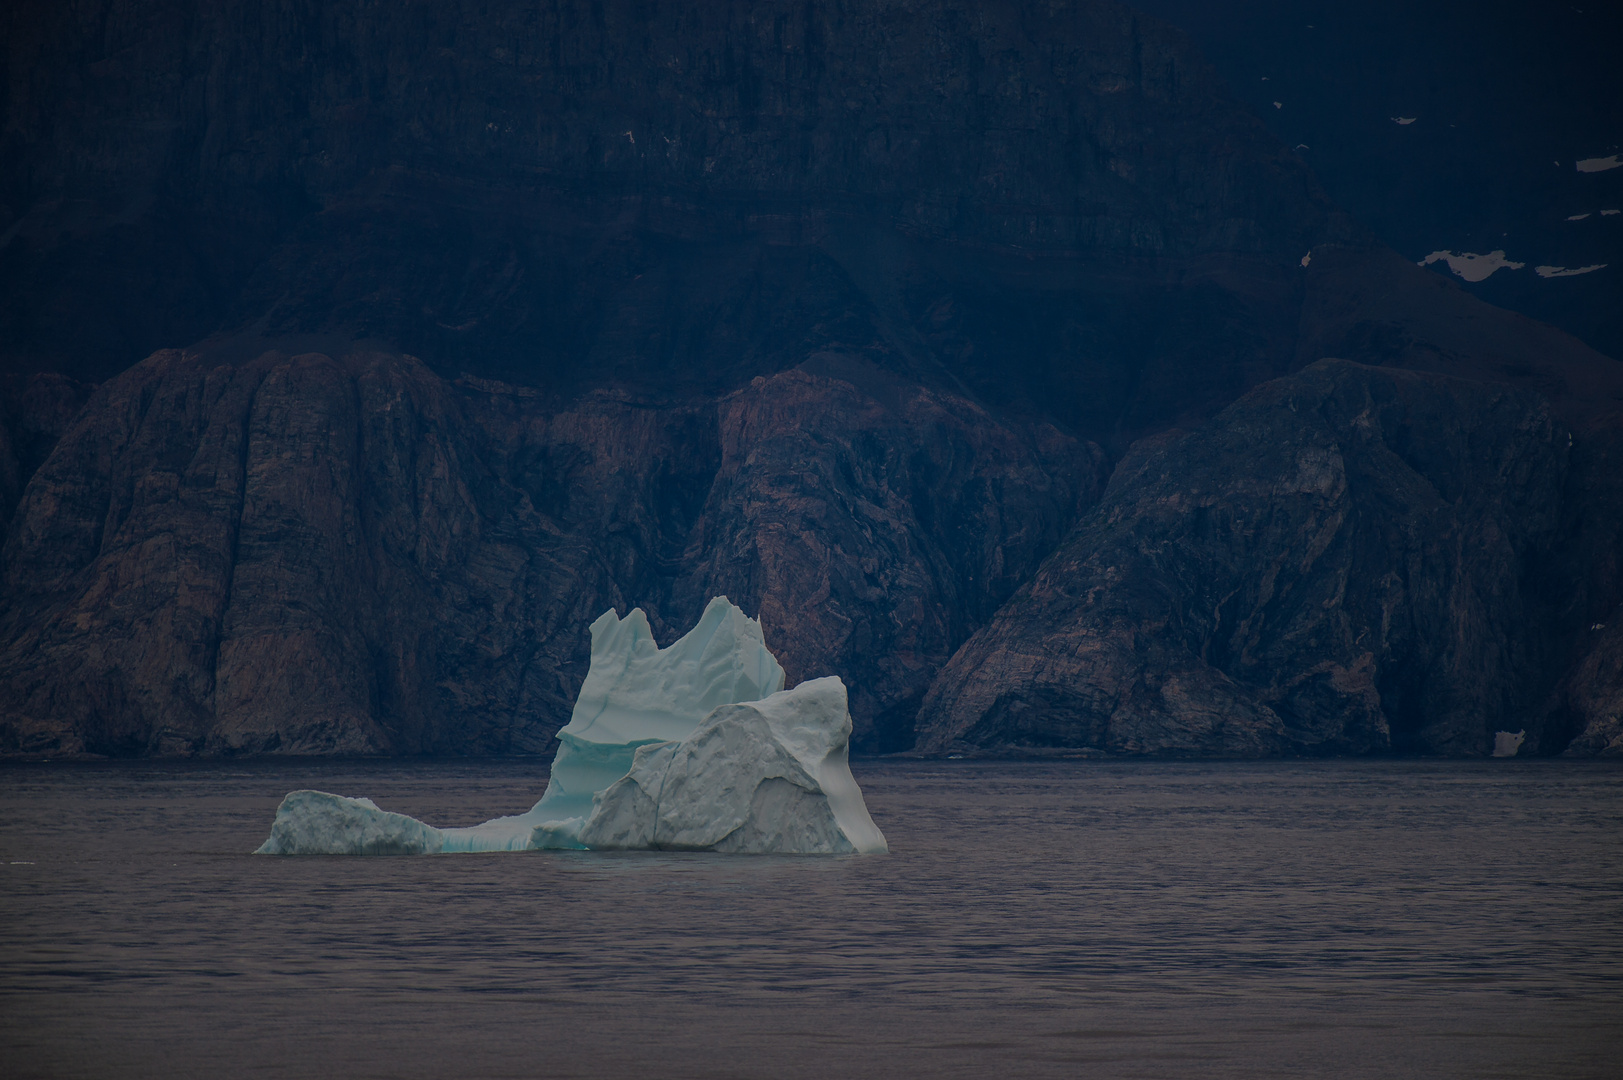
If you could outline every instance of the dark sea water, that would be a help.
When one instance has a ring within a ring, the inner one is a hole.
[[[0,1077],[32,1077],[1294,1077],[1623,1077],[1623,767],[1557,762],[1102,763],[878,762],[854,768],[893,854],[839,858],[557,853],[354,859],[253,857],[283,792],[305,785],[357,796],[444,825],[526,810],[544,786],[545,764],[504,762],[29,765],[0,768]]]

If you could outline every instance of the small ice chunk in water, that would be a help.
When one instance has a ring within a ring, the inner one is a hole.
[[[623,620],[610,610],[592,624],[592,663],[569,724],[559,732],[560,744],[545,793],[529,812],[463,828],[435,828],[409,817],[381,810],[371,801],[306,790],[290,793],[279,809],[262,854],[412,854],[576,848],[664,847],[726,851],[820,853],[885,851],[885,841],[870,819],[847,762],[851,726],[844,685],[836,678],[818,679],[783,693],[784,671],[766,647],[760,626],[722,596],[712,600],[695,628],[664,650],[656,647],[644,612],[636,608]]]
[[[1607,157],[1599,157],[1577,160],[1576,165],[1577,171],[1587,173],[1606,171],[1623,166],[1623,155],[1614,154]]]
[[[1525,739],[1525,730],[1514,733],[1501,731],[1495,733],[1495,744],[1491,756],[1497,758],[1503,758],[1516,756]]]
[[[1393,122],[1401,126],[1407,126],[1412,124],[1416,121],[1417,117],[1390,117]]]

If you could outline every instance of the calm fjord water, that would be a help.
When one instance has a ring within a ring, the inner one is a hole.
[[[5,1077],[909,1077],[918,1076],[1591,1078],[1623,1076],[1623,767],[1555,762],[1095,763],[859,762],[855,770],[893,854],[843,858],[558,853],[370,859],[253,857],[284,791],[306,785],[359,796],[439,824],[466,824],[527,808],[545,784],[541,762],[301,762],[18,765],[0,769],[0,1065]]]

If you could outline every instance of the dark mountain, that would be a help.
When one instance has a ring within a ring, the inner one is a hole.
[[[11,517],[0,567],[0,751],[9,753],[536,752],[546,749],[584,672],[586,623],[604,607],[644,606],[667,641],[718,591],[757,612],[792,678],[835,672],[850,684],[859,746],[1251,753],[1414,751],[1483,754],[1496,726],[1531,726],[1530,749],[1552,754],[1605,718],[1587,629],[1623,601],[1616,561],[1619,365],[1558,331],[1493,308],[1384,247],[1331,203],[1311,175],[1170,26],[1112,3],[659,3],[127,4],[27,5],[7,9],[0,260],[0,353],[11,372]],[[1116,549],[1134,584],[1098,602],[1162,636],[1144,652],[1113,645],[1109,670],[1033,676],[1012,658],[1100,632],[1072,595]],[[1151,738],[1109,735],[1053,686],[1087,676],[1126,686],[1198,669],[1211,693],[1159,696]],[[1290,596],[1331,600],[1323,640],[1301,647],[1261,583],[1306,558]],[[1382,599],[1324,583],[1402,563],[1404,628],[1361,640]],[[1343,488],[1268,487],[1304,454],[1343,462]],[[1297,708],[1283,689],[1314,678],[1355,687],[1356,710],[1328,690]],[[1161,505],[1194,484],[1209,527]],[[1213,740],[1210,717],[1226,708],[1252,736]],[[1218,625],[1247,602],[1261,612],[1237,638]],[[1382,401],[1375,437],[1350,405]],[[1133,556],[1151,534],[1179,560]],[[1316,393],[1314,420],[1279,410]]]
[[[1448,753],[1480,753],[1497,730],[1526,728],[1568,662],[1580,629],[1570,603],[1590,591],[1570,494],[1583,488],[1572,435],[1538,396],[1441,376],[1326,360],[1249,393],[1199,432],[1143,441],[1118,466],[1106,496],[1040,571],[956,656],[935,684],[921,719],[927,750],[1087,747],[1104,751],[1212,754],[1347,753],[1417,749]],[[1557,723],[1531,726],[1530,748],[1565,747],[1573,733]]]
[[[1623,7],[1616,4],[1528,4],[1510,0],[1441,0],[1420,4],[1396,0],[1248,0],[1219,4],[1190,0],[1136,0],[1135,7],[1166,19],[1188,32],[1245,105],[1313,169],[1333,199],[1390,246],[1417,262],[1438,251],[1505,254],[1508,264],[1465,286],[1483,299],[1558,326],[1612,357],[1623,353],[1623,167],[1599,168],[1623,150],[1623,71],[1614,59],[1623,44]],[[1431,271],[1450,275],[1449,264],[1437,260]]]

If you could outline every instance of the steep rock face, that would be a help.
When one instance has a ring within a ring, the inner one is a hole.
[[[41,373],[29,377],[11,376],[0,379],[0,530],[9,521],[27,482],[48,456],[60,437],[89,397],[92,387],[60,375]]]
[[[462,372],[574,395],[598,386],[724,393],[823,351],[857,352],[910,378],[1052,420],[1114,448],[1168,421],[1204,416],[1291,364],[1302,251],[1356,232],[1320,195],[1306,167],[1235,103],[1177,31],[1113,3],[803,1],[688,7],[621,0],[365,6],[101,0],[74,9],[28,0],[0,14],[9,81],[0,149],[0,361],[106,377],[153,350],[252,325],[267,334],[344,333],[390,343],[450,378]]]
[[[1576,430],[1608,442],[1623,426],[1623,365],[1564,332],[1481,301],[1455,282],[1414,265],[1388,249],[1375,246],[1326,244],[1314,248],[1306,269],[1295,358],[1302,365],[1330,355],[1368,364],[1409,368],[1511,386],[1547,398],[1557,415]]]
[[[1456,754],[1485,754],[1493,731],[1533,712],[1561,662],[1542,645],[1560,599],[1539,590],[1561,542],[1570,435],[1540,399],[1500,387],[1326,360],[1246,395],[1203,431],[1149,441],[1120,464],[1104,499],[1037,574],[953,659],[930,692],[919,720],[922,748],[933,751],[1080,748],[1111,752],[1253,755],[1414,750]]]
[[[1544,725],[1573,735],[1564,752],[1569,756],[1623,758],[1623,610],[1618,610],[1606,622],[1592,624],[1589,636],[1592,642],[1554,692]]]
[[[1574,448],[1574,480],[1566,494],[1572,511],[1566,530],[1571,537],[1566,558],[1573,584],[1566,592],[1562,623],[1569,631],[1555,646],[1573,660],[1528,734],[1544,736],[1546,752],[1563,749],[1570,756],[1616,756],[1623,753],[1623,609],[1609,605],[1623,571],[1623,430],[1614,428],[1579,441]]]
[[[102,388],[31,484],[5,552],[7,735],[11,748],[85,748],[104,753],[287,750],[313,752],[409,751],[435,745],[436,698],[486,696],[522,677],[523,665],[485,663],[479,652],[522,653],[523,622],[493,618],[529,586],[527,571],[546,546],[538,536],[514,543],[527,524],[511,496],[465,471],[475,460],[432,375],[417,366],[359,356],[341,364],[319,354],[265,357],[241,367],[205,365],[165,352]],[[499,717],[485,716],[470,746],[518,749],[500,730]],[[559,695],[543,664],[526,689]]]
[[[4,547],[0,667],[0,751],[14,753],[501,753],[545,750],[585,675],[585,625],[606,607],[647,603],[659,626],[691,622],[713,587],[737,587],[786,625],[774,649],[801,672],[832,671],[870,687],[864,720],[870,741],[897,740],[874,729],[883,708],[918,694],[973,624],[1031,570],[1097,490],[1097,451],[1051,432],[1020,437],[966,401],[917,390],[895,401],[900,426],[857,422],[889,413],[847,381],[797,371],[761,381],[724,400],[650,405],[609,393],[558,410],[507,386],[451,386],[407,356],[269,353],[238,365],[167,351],[102,387],[29,485]],[[831,624],[846,610],[863,620],[888,607],[937,619],[819,637],[786,618],[811,589]],[[944,544],[925,534],[913,504],[955,517]],[[811,545],[839,555],[798,566]],[[871,576],[848,579],[853,562]]]
[[[1057,543],[1079,507],[1097,499],[1102,458],[1097,449],[1044,427],[1030,443],[965,400],[916,387],[883,385],[872,398],[843,381],[797,371],[760,379],[722,402],[720,470],[688,550],[690,565],[675,587],[686,608],[723,593],[759,612],[792,683],[827,672],[848,673],[858,740],[865,749],[900,750],[912,745],[912,717],[936,670]]]

